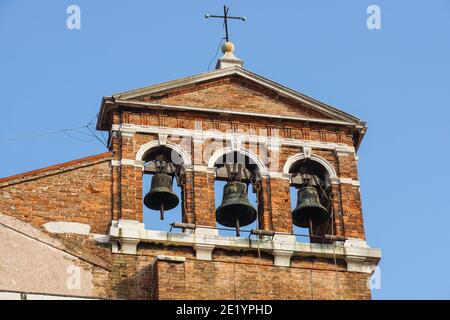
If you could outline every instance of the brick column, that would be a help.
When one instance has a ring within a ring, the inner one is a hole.
[[[205,145],[200,131],[193,135],[194,136],[192,140],[193,170],[193,198],[195,221],[197,225],[209,226],[214,227],[216,226],[214,202],[214,174],[207,171],[206,159],[204,159],[204,151]],[[196,129],[201,130],[201,123],[196,121]]]
[[[112,219],[117,220],[120,218],[121,214],[120,200],[121,196],[120,194],[121,190],[120,185],[120,176],[121,178],[120,167],[117,163],[121,160],[121,156],[120,138],[117,132],[114,132],[111,139],[111,146],[110,148],[113,153],[112,166],[112,178],[111,176],[112,182]]]
[[[281,178],[276,178],[270,177],[270,202],[272,214],[272,222],[273,230],[279,232],[292,233],[292,221],[290,199],[290,183],[289,179]]]
[[[340,236],[344,236],[344,229],[341,208],[340,187],[338,184],[332,184],[331,189],[331,197],[332,201],[331,205],[333,212],[334,230],[334,234]]]
[[[338,166],[340,182],[339,187],[341,199],[343,225],[344,235],[351,238],[365,239],[363,219],[357,170],[357,165],[355,155],[351,153],[341,153],[339,152],[336,154]]]
[[[183,218],[183,222],[188,223],[196,223],[194,210],[195,206],[194,199],[194,174],[192,170],[186,170],[184,186],[182,188],[182,199],[181,199]]]
[[[121,219],[135,220],[141,222],[142,222],[142,207],[138,213],[136,203],[137,199],[136,192],[136,182],[138,178],[135,175],[135,170],[134,166],[130,165],[123,165],[122,163],[121,170]],[[140,198],[142,201],[142,196]]]
[[[133,201],[134,205],[135,215],[141,219],[137,221],[143,222],[143,193],[142,186],[143,172],[143,168],[139,167],[134,167],[135,187],[135,200]],[[145,190],[146,192],[149,190]]]
[[[143,221],[142,208],[142,168],[135,168],[134,164],[124,163],[124,159],[129,160],[134,160],[133,140],[133,136],[121,133],[121,160],[122,162],[120,168],[120,200],[121,212],[120,219],[135,220],[141,222]],[[138,183],[140,187],[137,187]]]
[[[259,224],[258,228],[264,230],[272,230],[272,215],[271,215],[269,198],[268,196],[270,191],[269,188],[269,182],[267,177],[262,177],[258,182],[257,186],[258,190],[257,196],[258,202],[258,220]]]
[[[338,174],[340,178],[348,178],[356,180],[358,179],[357,169],[357,165],[356,161],[355,156],[353,153],[349,153],[337,152],[336,155],[338,166]]]
[[[343,213],[343,219],[345,234],[346,237],[352,238],[365,239],[364,228],[360,196],[359,187],[348,184],[340,184],[342,201]]]
[[[193,181],[194,189],[194,203],[195,221],[197,225],[216,227],[215,207],[214,194],[214,174],[204,171],[194,171]]]

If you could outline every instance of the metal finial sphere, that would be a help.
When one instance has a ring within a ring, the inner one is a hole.
[[[206,15],[205,13],[205,17],[207,20],[210,16],[211,15],[207,13]]]
[[[221,47],[223,53],[225,53],[230,52],[230,53],[234,52],[235,48],[233,43],[228,41],[226,42],[222,45],[222,49]]]

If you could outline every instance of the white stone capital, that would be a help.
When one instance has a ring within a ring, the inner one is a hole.
[[[206,165],[198,164],[194,164],[192,167],[194,172],[207,172],[208,168]]]
[[[211,261],[212,259],[212,253],[215,247],[214,245],[198,244],[197,243],[194,247],[196,252],[196,256],[197,260],[204,260]]]
[[[124,137],[128,137],[126,138],[130,137],[132,138],[134,136],[135,132],[133,131],[121,131],[121,136]]]
[[[137,245],[138,245],[140,241],[139,239],[122,238],[118,241],[120,244],[120,246],[119,253],[126,254],[133,254],[133,255],[137,254]]]
[[[117,221],[113,220],[111,225],[109,235],[111,239],[117,241],[120,245],[120,250],[117,246],[113,246],[113,252],[119,253],[130,254],[137,254],[137,246],[140,240],[145,232],[145,228],[144,224],[140,222],[135,220],[120,219]]]
[[[290,267],[290,260],[293,254],[293,251],[275,250],[273,251],[274,259],[274,264],[275,266],[286,267]]]
[[[347,256],[345,260],[346,260],[347,264],[347,271],[351,272],[355,272],[372,274],[375,270],[377,263],[376,263],[372,261],[366,261],[365,257],[353,256]]]

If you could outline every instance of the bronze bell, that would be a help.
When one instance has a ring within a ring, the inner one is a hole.
[[[322,224],[328,219],[329,215],[327,209],[321,205],[318,193],[315,187],[307,186],[299,189],[297,199],[297,206],[292,212],[293,221],[294,225],[301,227],[308,228],[312,228],[312,225],[317,226]]]
[[[248,225],[256,220],[257,212],[255,208],[249,202],[247,194],[247,186],[243,182],[233,181],[228,183],[224,186],[222,203],[216,210],[216,221],[220,224],[227,227],[234,227],[237,231],[237,235],[239,235],[239,227],[242,226]]]
[[[155,210],[160,210],[161,216],[161,220],[165,219],[164,218],[164,210],[169,210],[174,208],[178,205],[179,201],[178,197],[172,189],[172,177],[165,173],[155,173],[152,178],[150,191],[146,195],[144,199],[144,204],[149,208]]]

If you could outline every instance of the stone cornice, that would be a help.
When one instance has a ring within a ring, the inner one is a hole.
[[[274,238],[262,239],[252,239],[239,237],[221,236],[214,232],[169,233],[169,232],[145,229],[142,223],[126,220],[113,221],[110,230],[110,240],[119,242],[124,249],[120,250],[113,243],[114,253],[137,254],[137,243],[155,243],[178,246],[189,246],[197,250],[205,250],[199,255],[202,260],[212,260],[212,252],[216,247],[229,250],[252,251],[260,250],[274,255],[275,261],[279,261],[279,266],[288,266],[287,260],[292,256],[314,257],[332,259],[341,259],[347,261],[350,271],[357,272],[372,273],[379,261],[381,256],[380,249],[369,247],[365,241],[357,239],[348,239],[345,243],[327,244],[303,243],[295,241],[295,236],[288,234],[275,234]],[[199,230],[205,229],[199,226]],[[209,230],[218,231],[213,229]]]
[[[267,145],[268,147],[273,146],[278,147],[284,145],[288,146],[301,147],[307,146],[315,149],[332,150],[339,150],[340,152],[355,153],[355,147],[344,144],[338,143],[293,139],[279,138],[268,136],[255,135],[249,134],[249,135],[237,133],[225,133],[217,131],[203,131],[199,132],[191,129],[175,128],[168,128],[153,126],[129,124],[124,123],[120,125],[112,125],[112,131],[134,133],[145,133],[164,134],[181,137],[192,137],[196,136],[198,140],[199,133],[203,139],[219,139],[225,141],[233,141],[243,139],[245,142],[263,144]]]
[[[134,90],[115,94],[112,97],[116,100],[127,100],[139,98],[146,95],[164,92],[185,86],[189,86],[200,82],[209,81],[232,75],[237,75],[271,90],[277,92],[280,96],[284,96],[303,103],[329,116],[350,122],[364,124],[360,119],[338,109],[307,96],[285,86],[263,77],[241,67],[237,66],[233,67],[216,70],[184,78],[174,80]]]
[[[111,125],[109,115],[110,111],[122,105],[131,107],[150,108],[167,108],[175,110],[187,110],[207,113],[216,111],[212,105],[211,109],[199,108],[195,108],[191,106],[175,106],[154,104],[130,100],[139,100],[141,97],[154,94],[162,94],[179,88],[192,86],[196,84],[214,80],[229,76],[238,76],[275,92],[278,96],[287,98],[300,103],[329,117],[329,119],[310,119],[299,117],[285,117],[274,115],[264,115],[273,118],[296,120],[312,122],[331,123],[338,125],[345,125],[354,127],[357,132],[355,136],[355,147],[358,148],[367,128],[366,123],[358,118],[327,104],[321,102],[280,84],[258,75],[243,68],[238,66],[231,67],[212,71],[184,78],[129,91],[115,94],[109,97],[103,97],[97,124],[97,129],[102,130],[109,130]],[[241,116],[248,115],[254,117],[263,115],[243,112],[235,112]],[[232,114],[232,110],[224,111],[220,110],[222,114],[227,113]]]

